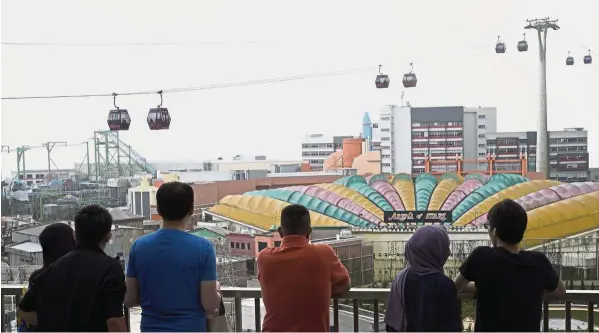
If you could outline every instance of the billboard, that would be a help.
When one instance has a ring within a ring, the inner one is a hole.
[[[387,223],[394,224],[417,225],[434,224],[450,225],[453,223],[452,218],[452,211],[384,211],[384,221]]]

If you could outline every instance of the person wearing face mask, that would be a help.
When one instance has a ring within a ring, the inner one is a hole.
[[[36,326],[37,331],[46,332],[123,332],[128,330],[124,316],[125,275],[119,262],[105,254],[103,250],[110,238],[113,220],[109,212],[99,205],[89,205],[78,211],[74,219],[76,244],[74,249],[60,258],[38,275],[19,305],[19,312],[27,322]],[[35,304],[35,308],[29,308],[29,304]]]
[[[418,228],[405,245],[406,267],[400,271],[393,281],[387,304],[387,308],[385,316],[386,330],[390,332],[462,332],[456,288],[452,280],[444,274],[443,267],[450,254],[450,242],[447,231],[443,227],[435,225],[429,225]]]
[[[329,322],[331,297],[348,291],[350,287],[350,278],[347,270],[343,265],[332,248],[325,244],[310,244],[311,225],[310,212],[303,205],[289,205],[282,210],[280,226],[278,230],[282,240],[280,247],[268,248],[261,251],[257,258],[259,280],[266,312],[262,332],[328,332],[330,328]]]

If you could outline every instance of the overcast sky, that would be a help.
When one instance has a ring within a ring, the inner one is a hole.
[[[530,52],[517,53],[516,42],[521,39],[526,18],[550,16],[558,17],[562,30],[549,32],[548,59],[549,130],[583,126],[589,130],[592,166],[599,166],[598,56],[592,65],[581,64],[587,48],[599,51],[599,0],[414,1],[196,1],[116,1],[46,1],[2,0],[2,42],[97,44],[89,46],[24,46],[2,45],[2,97],[125,92],[208,85],[371,67],[371,72],[323,78],[164,95],[164,104],[173,116],[170,131],[150,131],[145,121],[148,109],[160,103],[157,95],[117,97],[118,106],[128,109],[133,120],[131,129],[120,136],[149,160],[202,160],[244,154],[264,154],[271,158],[301,159],[300,143],[305,134],[359,135],[363,111],[371,111],[373,121],[378,121],[378,109],[382,104],[400,103],[402,75],[413,61],[419,87],[404,91],[412,106],[494,106],[498,108],[498,131],[535,131],[539,101],[539,66],[536,36],[529,34]],[[1,101],[1,145],[39,145],[47,140],[79,143],[92,137],[94,129],[107,129],[106,120],[112,98]],[[54,159],[59,167],[72,167],[74,161],[82,161],[86,150],[82,147],[55,148]],[[375,90],[373,82],[378,63],[384,64],[393,81],[389,90]],[[45,168],[45,150],[33,149],[27,155],[27,168]],[[148,46],[97,46],[101,44],[175,42],[185,45]],[[16,170],[16,155],[3,153],[2,171]],[[493,52],[498,34],[507,45],[507,53],[499,56]],[[568,49],[576,57],[577,66],[564,66]]]

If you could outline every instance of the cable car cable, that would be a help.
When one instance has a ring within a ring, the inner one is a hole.
[[[277,41],[233,41],[229,42],[219,41],[206,41],[202,42],[143,42],[121,43],[57,43],[35,42],[2,42],[1,45],[12,46],[20,46],[63,47],[134,47],[157,46],[182,46],[205,45],[216,45],[239,44],[262,44],[277,43]]]
[[[224,88],[225,88],[264,84],[291,81],[316,78],[327,77],[350,74],[364,72],[372,70],[372,67],[364,67],[360,68],[346,70],[330,72],[310,74],[297,76],[283,77],[278,78],[247,81],[219,84],[191,87],[164,89],[160,90],[164,93],[177,93]],[[151,90],[149,91],[144,91],[117,93],[84,94],[64,95],[32,96],[2,97],[1,100],[13,100],[36,99],[51,99],[74,98],[110,97],[114,97],[115,94],[119,96],[144,95],[156,94],[158,90]]]

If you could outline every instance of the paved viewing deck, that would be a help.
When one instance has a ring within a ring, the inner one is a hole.
[[[389,289],[383,288],[353,288],[342,298],[351,300],[352,306],[339,305],[339,299],[333,300],[331,310],[331,325],[335,331],[352,331],[356,332],[363,331],[369,331],[373,332],[384,331],[383,317],[378,308],[379,302],[387,299]],[[261,299],[261,288],[248,288],[222,287],[222,293],[227,302],[231,302],[235,332],[248,331],[248,330],[260,332],[264,313],[264,309]],[[542,327],[543,331],[549,331],[550,323],[549,311],[565,309],[565,331],[572,331],[572,309],[580,309],[587,312],[585,319],[586,323],[585,328],[590,332],[595,331],[595,312],[596,304],[599,304],[599,291],[591,290],[569,290],[565,299],[561,300],[551,296],[546,296],[543,308],[543,316]],[[14,304],[21,298],[22,285],[2,285],[2,313],[6,313],[5,310],[14,309]],[[133,309],[127,312],[128,322],[132,332],[139,332],[140,309]],[[373,311],[364,310],[359,308],[359,301],[371,301],[373,305]],[[460,300],[470,300],[474,298],[472,294],[461,294]],[[11,328],[4,319],[2,331],[11,331]],[[8,303],[4,296],[15,296],[12,302]],[[577,326],[574,330],[581,330]]]

